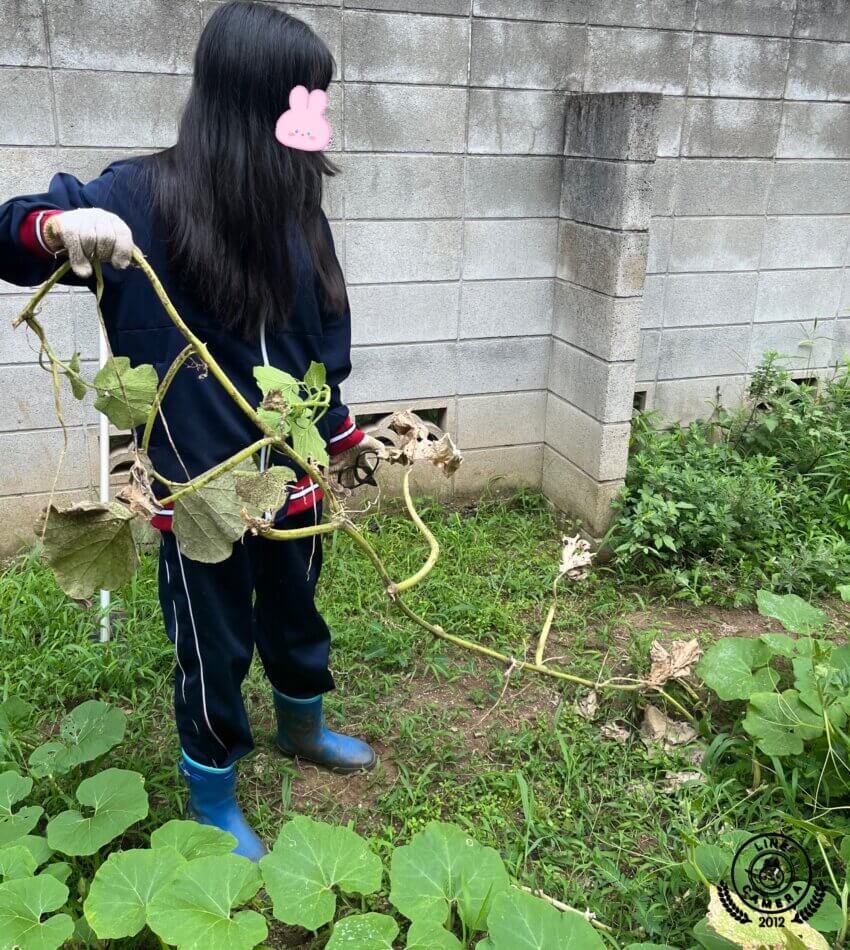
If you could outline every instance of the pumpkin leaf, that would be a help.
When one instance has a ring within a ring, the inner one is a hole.
[[[755,689],[754,671],[768,664],[771,656],[770,648],[759,640],[737,637],[727,637],[710,646],[696,667],[696,672],[713,691],[723,700],[747,699]]]
[[[742,724],[747,733],[754,738],[759,749],[767,755],[779,757],[803,753],[804,741],[818,738],[824,731],[823,718],[811,710],[802,703],[796,690],[789,689],[779,694],[771,692],[754,693],[751,697]]]
[[[293,470],[285,466],[274,466],[259,474],[253,475],[241,475],[236,478],[235,489],[239,498],[251,505],[263,511],[277,512],[287,500],[288,487],[295,479],[295,474]]]
[[[326,443],[316,426],[306,415],[295,418],[292,423],[290,433],[290,438],[293,448],[302,458],[324,467],[328,465],[328,455]]]
[[[123,740],[127,716],[118,708],[102,701],[90,700],[79,705],[64,717],[60,725],[60,739],[47,742],[35,749],[29,759],[30,772],[36,777],[61,774],[83,763],[92,761],[109,751]]]
[[[827,616],[824,611],[814,607],[798,596],[793,594],[786,594],[778,595],[766,590],[759,590],[756,595],[759,614],[776,619],[790,632],[800,634],[811,634],[823,627],[827,620]]]
[[[42,875],[32,878],[24,878],[8,881],[0,885],[0,946],[14,948],[18,950],[55,950],[66,942],[74,932],[73,918],[66,914],[58,914],[45,918],[44,915],[61,908],[68,899],[68,888],[51,876]]]
[[[713,885],[710,889],[710,899],[707,920],[707,932],[728,940],[736,947],[755,948],[773,947],[800,948],[807,950],[829,950],[826,940],[807,923],[795,923],[790,915],[785,915],[783,926],[773,928],[760,928],[758,919],[754,919],[737,900],[733,892],[729,891],[729,898],[747,915],[747,922],[740,922],[731,916],[723,906],[717,890]]]
[[[304,384],[306,388],[313,390],[321,390],[326,384],[326,369],[324,365],[312,360],[304,377]]]
[[[153,405],[159,382],[154,366],[147,364],[131,367],[128,357],[110,357],[94,378],[93,383],[98,395],[94,404],[96,409],[106,415],[112,424],[122,430],[144,425]]]
[[[22,776],[11,769],[0,774],[0,846],[13,843],[18,839],[29,834],[36,825],[43,812],[40,806],[27,806],[14,812],[14,806],[28,796],[32,789],[33,782],[32,778]]]
[[[155,830],[151,836],[151,849],[157,850],[170,848],[187,860],[233,852],[238,842],[233,835],[213,826],[202,825],[194,821],[173,819]]]
[[[0,876],[5,880],[9,880],[34,876],[37,866],[37,862],[31,851],[26,846],[16,843],[0,848]]]
[[[366,913],[346,917],[336,923],[331,937],[326,946],[326,950],[393,950],[393,943],[399,932],[398,924],[391,916],[377,913]]]
[[[241,537],[246,527],[240,513],[244,506],[237,495],[235,486],[237,476],[233,470],[222,475],[195,491],[182,495],[175,501],[172,523],[172,529],[184,555],[192,560],[204,563],[218,563],[227,559],[231,553],[233,543]]]
[[[496,894],[487,919],[489,937],[478,945],[479,950],[547,950],[554,948],[561,950],[604,950],[605,944],[589,922],[578,912],[560,912],[546,901],[512,887]]]
[[[406,950],[462,950],[462,945],[455,935],[430,921],[425,920],[413,922],[408,931],[406,943]]]

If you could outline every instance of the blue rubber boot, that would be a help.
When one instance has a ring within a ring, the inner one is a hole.
[[[184,751],[178,768],[189,789],[189,811],[192,817],[201,824],[213,826],[230,833],[236,838],[238,843],[233,852],[256,862],[268,851],[246,820],[235,798],[236,780],[236,766],[232,765],[224,770],[201,765],[188,757]]]
[[[291,698],[274,690],[274,701],[278,726],[276,739],[279,749],[286,755],[305,759],[340,774],[348,774],[372,768],[376,761],[375,753],[367,743],[361,740],[330,731],[324,725],[322,695],[307,699]]]

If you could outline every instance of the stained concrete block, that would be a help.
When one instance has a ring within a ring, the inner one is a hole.
[[[469,153],[511,153],[525,155],[553,155],[562,153],[564,130],[564,97],[562,93],[520,90],[469,89],[468,149]]]
[[[627,460],[631,426],[629,422],[605,425],[554,394],[550,394],[546,408],[546,443],[592,478],[602,482],[624,476]]]
[[[836,321],[834,335],[834,346],[832,360],[832,364],[850,362],[850,319],[840,319]]]
[[[660,381],[654,387],[653,408],[665,422],[672,423],[677,422],[686,425],[695,420],[711,418],[717,405],[730,408],[740,404],[746,392],[747,377],[742,375],[702,377],[687,379]]]
[[[837,214],[850,212],[850,161],[777,161],[767,210],[769,214]]]
[[[56,149],[52,147],[0,147],[0,192],[3,201],[8,196],[42,192],[46,190],[50,180],[60,167]]]
[[[586,88],[594,92],[619,91],[640,91],[682,95],[686,89],[690,40],[690,33],[662,30],[639,30],[592,27],[588,29]]]
[[[345,214],[348,219],[369,218],[447,218],[460,217],[463,212],[463,159],[459,156],[346,154],[342,158],[345,207]]]
[[[815,319],[820,320],[832,320],[836,315],[841,296],[842,271],[838,269],[820,269],[816,270],[786,270],[764,271],[760,274],[758,301],[755,317],[756,322]]]
[[[581,85],[584,62],[584,28],[565,24],[483,19],[473,21],[471,55],[470,84],[480,86],[544,89],[579,89]]]
[[[350,403],[386,401],[403,408],[409,399],[453,396],[457,391],[457,368],[456,343],[450,343],[418,343],[406,345],[369,346],[352,348],[352,373],[344,386],[345,402]]]
[[[600,24],[615,26],[653,27],[676,30],[689,30],[693,27],[695,0],[590,0],[587,9],[588,22],[593,25]]]
[[[54,402],[50,374],[36,365],[6,366],[3,370],[3,381],[7,396],[0,405],[0,432],[56,428],[58,424]],[[68,386],[61,389],[61,404],[66,425],[71,426],[82,424],[81,406],[73,397]],[[86,375],[97,370],[89,364],[83,364]]]
[[[0,6],[0,34],[3,38],[3,44],[0,50],[0,65],[31,66],[45,66],[49,64],[43,19],[42,0],[14,0]]]
[[[775,154],[782,112],[781,101],[752,99],[695,98],[688,100],[682,140],[682,155],[694,156],[725,157],[771,157]]]
[[[561,161],[556,157],[471,156],[466,159],[465,200],[465,216],[470,217],[536,217],[557,216],[561,187]]]
[[[819,215],[798,217],[792,216],[771,217],[766,219],[764,243],[761,258],[761,266],[768,269],[806,267],[837,267],[845,263],[844,256],[850,240],[850,219],[842,216],[832,217]]]
[[[644,329],[661,327],[663,323],[665,290],[667,279],[665,274],[647,276],[644,285],[643,296],[641,300],[641,308],[640,327]]]
[[[546,445],[543,456],[542,487],[547,498],[557,507],[568,514],[581,519],[582,526],[592,537],[601,538],[609,527],[613,516],[612,503],[624,485],[622,479],[600,483],[593,479],[551,447]]]
[[[357,345],[414,342],[434,340],[453,340],[457,337],[459,284],[455,283],[423,283],[354,285],[348,289],[352,318],[352,344]]]
[[[606,362],[557,339],[552,340],[548,389],[600,421],[610,423],[630,421],[632,412],[632,400],[635,378],[635,364],[631,362]]]
[[[659,107],[658,122],[658,134],[657,155],[663,157],[678,156],[680,152],[685,110],[685,99],[675,96],[664,96]]]
[[[641,162],[604,161],[565,158],[563,166],[563,183],[560,208],[560,217],[608,228],[624,230],[647,230],[652,207],[653,164]]]
[[[800,321],[776,323],[759,323],[754,325],[750,344],[749,367],[750,371],[755,370],[768,350],[780,353],[782,368],[791,369],[817,368],[828,366],[832,360],[835,319],[816,324],[811,321]]]
[[[833,100],[850,100],[850,44],[804,40],[792,40],[785,96],[788,99]]]
[[[484,340],[462,340],[457,344],[458,394],[488,393],[546,389],[547,383],[550,343],[548,336]]]
[[[463,275],[465,279],[474,279],[530,277],[554,277],[556,262],[558,226],[558,218],[545,219],[515,220],[467,220],[464,225],[464,250]]]
[[[680,164],[675,198],[677,215],[751,215],[763,213],[770,182],[772,163],[767,161],[715,160],[699,160],[683,159]]]
[[[555,293],[553,336],[563,341],[606,361],[634,361],[638,352],[638,341],[641,312],[641,298],[617,298],[595,292],[560,280],[555,280]]]
[[[688,92],[693,95],[745,97],[778,97],[782,95],[789,44],[788,40],[732,36],[717,34],[696,34],[694,38],[691,60]]]
[[[746,372],[748,358],[750,326],[724,326],[726,327],[680,328],[664,329],[661,335],[657,378],[661,380],[703,376],[708,368],[720,376]]]
[[[419,13],[469,16],[469,0],[346,0],[345,5],[347,9],[365,9]]]
[[[46,6],[53,66],[62,69],[121,70],[142,72],[190,73],[201,24],[199,4],[193,0],[125,0],[118,4],[105,0],[47,0]]]
[[[69,359],[76,349],[81,349],[84,358],[96,356],[96,349],[93,354],[87,349],[88,340],[79,340],[75,329],[80,321],[88,321],[96,329],[96,318],[93,297],[87,294],[51,293],[42,303],[39,319],[48,336],[51,346],[61,359]],[[30,298],[31,294],[20,293],[15,294],[0,295],[0,364],[33,364],[38,362],[39,343],[34,333],[22,326],[12,331],[10,326]],[[41,381],[50,389],[49,374],[42,372]]]
[[[544,441],[546,420],[545,413],[547,394],[545,390],[479,395],[458,397],[457,406],[457,422],[453,434],[460,449],[467,449],[540,443]]]
[[[424,152],[462,152],[464,148],[466,103],[467,89],[452,88],[378,85],[347,83],[345,97],[345,121],[344,138],[345,148],[356,151]]]
[[[0,102],[4,103],[0,115],[0,145],[33,145],[54,144],[55,136],[51,104],[52,98],[49,70],[7,67],[0,69]]]
[[[696,30],[700,31],[735,34],[747,34],[777,37],[790,36],[794,20],[796,0],[700,0],[697,11]]]
[[[658,329],[641,329],[640,334],[640,341],[638,358],[636,362],[636,382],[654,381],[657,374],[660,339],[662,331]]]
[[[777,158],[850,158],[850,104],[818,102],[785,102],[777,152]]]
[[[587,7],[586,0],[522,0],[521,5],[514,0],[473,0],[473,16],[489,16],[507,19],[527,19],[540,21],[564,22],[581,24],[585,22],[587,15]]]
[[[647,264],[647,274],[653,274],[662,273],[667,270],[670,255],[673,226],[673,219],[666,217],[652,217],[650,222]]]
[[[764,219],[760,217],[727,217],[676,218],[668,268],[672,271],[735,271],[758,270]]]
[[[811,39],[823,39],[850,42],[850,18],[847,14],[846,0],[797,0],[797,14],[794,29],[794,35]]]
[[[466,84],[469,43],[469,21],[455,17],[390,14],[346,11],[344,15],[344,76],[347,81],[414,83],[429,83],[445,85],[462,85]]]
[[[145,154],[151,154],[152,149],[67,147],[56,149],[56,161],[59,169],[74,175],[82,181],[86,182],[100,176],[104,169],[114,162]]]
[[[50,492],[53,485],[59,490],[85,488],[96,482],[96,474],[90,467],[90,451],[83,428],[68,428],[67,433],[67,450],[60,466],[63,447],[63,434],[60,428],[34,431],[7,432],[0,434],[0,453],[4,461],[2,475],[0,479],[0,495],[14,495]]]
[[[673,214],[674,204],[679,174],[680,162],[679,158],[660,158],[655,162],[654,171],[653,203],[652,214],[656,216],[669,216]]]
[[[614,296],[637,296],[641,294],[645,273],[648,240],[646,232],[622,232],[589,226],[570,221],[561,221],[557,275],[563,279]]]
[[[627,92],[604,94],[594,93],[568,96],[566,102],[566,115],[563,152],[566,156],[617,160],[654,161],[658,150],[659,116],[662,98],[656,94]]]
[[[754,272],[735,273],[669,274],[667,281],[667,291],[665,301],[664,327],[735,324],[748,323],[751,319],[755,308],[758,274]]]
[[[34,539],[34,527],[40,513],[51,500],[51,494],[47,493],[0,497],[0,554],[11,555],[30,547]],[[52,499],[54,503],[65,506],[86,498],[93,500],[89,492],[81,490],[56,492]]]
[[[453,280],[458,278],[460,269],[461,228],[459,221],[440,220],[436,221],[349,221],[346,227],[346,276],[349,283],[375,283],[430,280]]]
[[[541,335],[550,333],[552,324],[552,282],[549,278],[522,280],[464,281],[461,295],[459,332],[462,339],[492,337],[512,337],[520,335]]]
[[[463,463],[454,476],[455,499],[479,499],[484,495],[510,494],[518,487],[538,488],[540,484],[543,461],[543,447],[541,443],[517,446],[468,450],[465,454]]]

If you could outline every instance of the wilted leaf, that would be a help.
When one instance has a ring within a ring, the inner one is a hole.
[[[229,853],[237,846],[237,840],[233,835],[213,826],[201,825],[195,821],[172,819],[154,831],[151,836],[151,849],[156,850],[171,848],[187,860]]]
[[[218,477],[198,490],[182,495],[175,501],[172,528],[183,554],[190,559],[204,563],[217,563],[225,560],[231,555],[233,543],[241,537],[245,529],[240,513],[244,505],[236,493],[235,483],[237,476],[233,470]]]
[[[92,761],[112,749],[123,740],[126,724],[126,715],[119,709],[103,701],[89,700],[76,707],[64,717],[60,724],[60,741],[52,740],[35,749],[29,760],[30,772],[38,778],[53,774],[61,774],[83,763]]]
[[[27,806],[14,812],[14,806],[28,796],[32,790],[33,780],[12,770],[0,773],[0,846],[12,843],[33,830],[44,810],[39,806]]]
[[[794,923],[793,912],[783,916],[783,927],[760,928],[758,916],[739,903],[733,892],[729,891],[729,897],[735,905],[745,913],[750,921],[742,923],[732,917],[723,907],[717,888],[713,886],[710,889],[710,899],[707,920],[709,931],[715,933],[743,950],[762,950],[766,947],[783,947],[789,949],[802,947],[806,950],[829,950],[828,942],[807,923]]]
[[[96,375],[93,382],[98,394],[94,404],[96,409],[105,414],[118,429],[129,429],[144,424],[153,405],[158,386],[158,378],[154,367],[148,364],[131,367],[128,357],[119,356],[109,359]]]
[[[796,595],[792,594],[777,595],[765,590],[759,590],[756,595],[759,614],[776,619],[790,632],[800,634],[812,634],[824,625],[827,619],[825,612],[812,606],[804,600]]]
[[[336,923],[331,937],[326,946],[326,950],[393,950],[393,943],[399,932],[399,928],[392,916],[376,913],[366,913],[346,917]],[[430,950],[436,950],[433,946]]]
[[[128,483],[117,492],[116,498],[125,504],[135,513],[140,515],[149,520],[156,514],[160,507],[154,495],[151,484],[151,475],[152,467],[149,459],[146,454],[137,449],[134,452],[134,460],[129,472]]]
[[[72,918],[66,914],[56,914],[45,919],[45,915],[62,907],[67,901],[69,892],[66,886],[48,874],[36,877],[13,880],[0,884],[0,946],[22,950],[56,950],[70,938],[74,928]]]
[[[576,702],[576,709],[579,715],[585,718],[592,720],[597,713],[599,700],[598,694],[595,690],[591,690]]]
[[[261,473],[249,475],[238,474],[235,483],[235,489],[239,498],[262,511],[276,512],[282,507],[286,500],[289,486],[295,479],[295,474],[293,470],[285,466],[274,466]]]
[[[641,727],[641,737],[645,745],[649,747],[659,743],[665,751],[669,751],[674,747],[686,744],[694,739],[697,734],[695,729],[687,723],[670,719],[664,712],[652,705],[648,705],[645,710],[644,717]]]
[[[758,640],[738,637],[727,637],[712,645],[698,663],[696,672],[704,681],[723,700],[747,699],[757,686],[754,680],[754,671],[767,665],[771,657],[770,647]]]
[[[648,681],[651,685],[662,686],[671,679],[681,679],[690,675],[692,666],[699,660],[701,653],[701,648],[697,637],[687,641],[681,640],[672,643],[669,650],[656,639],[651,643],[650,656],[652,663]]]
[[[133,575],[138,565],[138,558],[131,526],[134,514],[116,502],[103,503],[79,502],[62,511],[51,504],[42,515],[39,533],[43,532],[46,559],[63,591],[74,599],[85,599],[98,589],[115,590],[127,582]]]
[[[559,576],[568,576],[574,580],[580,580],[586,578],[587,574],[586,568],[590,566],[593,556],[591,552],[589,543],[579,535],[572,537],[563,536],[562,541],[563,546],[559,570]]]
[[[79,351],[75,351],[68,363],[69,372],[66,372],[74,397],[78,400],[83,400],[87,394],[88,388],[80,378],[81,368],[81,357]]]
[[[510,886],[494,896],[492,907],[487,918],[488,938],[478,944],[478,950],[574,950],[605,950],[606,945],[590,923],[579,912],[559,911],[546,901]]]
[[[754,693],[751,697],[742,724],[745,730],[754,738],[759,749],[767,755],[775,756],[798,755],[803,751],[804,742],[819,737],[824,731],[823,718],[801,703],[798,692],[790,689],[780,694],[769,692]]]
[[[431,439],[429,430],[426,424],[410,410],[404,410],[393,414],[387,424],[388,428],[400,436],[398,446],[385,449],[383,457],[395,462],[404,462],[408,464],[418,461],[428,461],[433,463],[448,476],[454,473],[462,462],[461,454],[447,433],[437,439]]]
[[[604,738],[622,743],[626,743],[629,739],[631,734],[628,728],[627,728],[617,721],[613,721],[600,726],[600,733]]]

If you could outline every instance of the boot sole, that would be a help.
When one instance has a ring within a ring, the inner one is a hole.
[[[278,744],[275,746],[281,754],[288,758],[295,760],[302,760],[315,765],[333,774],[342,775],[352,775],[361,772],[367,772],[372,770],[378,763],[378,757],[374,754],[370,763],[366,765],[354,767],[330,766],[317,760],[313,760],[307,756],[291,752],[287,750]]]

